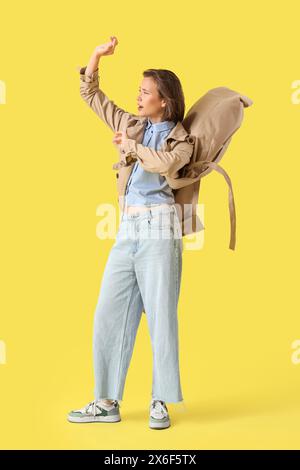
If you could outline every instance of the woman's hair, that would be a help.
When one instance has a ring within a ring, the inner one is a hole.
[[[143,72],[143,77],[151,77],[155,80],[160,98],[166,100],[166,106],[164,110],[163,120],[171,120],[176,123],[184,119],[185,107],[185,102],[183,90],[179,79],[174,72],[164,69],[148,69]]]

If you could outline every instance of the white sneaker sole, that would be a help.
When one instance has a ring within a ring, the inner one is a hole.
[[[117,422],[121,421],[121,419],[120,415],[116,415],[114,416],[96,416],[76,417],[72,417],[68,416],[68,421],[74,423],[85,423],[104,422]]]
[[[170,420],[160,423],[159,422],[155,423],[153,423],[150,419],[149,423],[149,427],[153,429],[162,429],[170,427]]]

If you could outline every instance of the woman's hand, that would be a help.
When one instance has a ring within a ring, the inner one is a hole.
[[[116,46],[118,43],[118,41],[116,37],[114,36],[112,36],[110,37],[111,41],[103,44],[96,47],[94,53],[100,57],[102,56],[109,55],[113,54]]]
[[[128,138],[126,132],[127,131],[120,131],[116,132],[112,140],[113,143],[118,147],[123,145],[127,142]]]
[[[86,68],[85,75],[91,77],[95,71],[99,68],[99,61],[102,56],[109,55],[113,54],[115,48],[118,43],[118,41],[116,37],[115,36],[111,36],[111,41],[98,46],[94,49],[93,53]]]

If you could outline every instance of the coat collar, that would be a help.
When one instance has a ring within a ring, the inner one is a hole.
[[[167,137],[167,139],[173,138],[172,139],[181,141],[185,141],[188,135],[189,135],[183,125],[179,120],[174,127],[171,130]],[[146,129],[146,128],[148,121],[148,117],[141,117],[137,116],[138,120],[139,121],[135,124],[139,127]]]
[[[148,130],[151,126],[154,132],[160,132],[169,130],[170,132],[175,125],[176,124],[172,121],[169,121],[151,122],[152,121],[148,118],[147,120],[145,129]]]

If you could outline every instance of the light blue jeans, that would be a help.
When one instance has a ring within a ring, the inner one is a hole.
[[[95,399],[106,398],[122,401],[126,376],[132,355],[137,331],[143,311],[145,312],[150,333],[153,356],[152,398],[174,403],[183,401],[179,369],[179,360],[177,308],[181,283],[183,242],[181,228],[174,203],[168,206],[152,207],[145,212],[134,214],[123,213],[114,245],[109,254],[104,271],[94,318],[93,349],[95,381]]]

